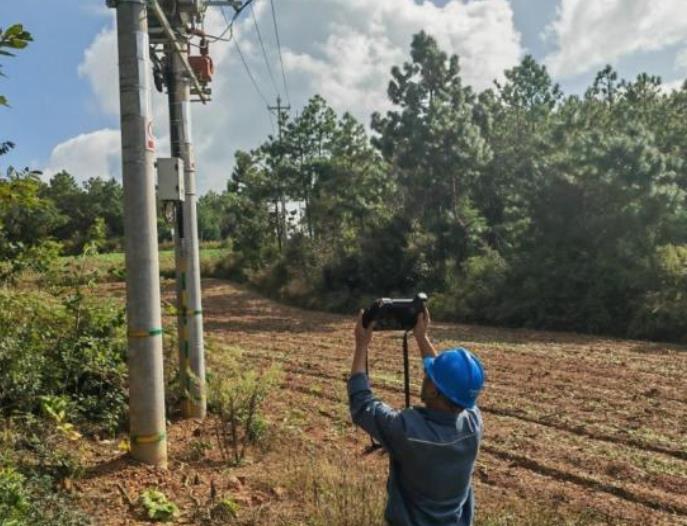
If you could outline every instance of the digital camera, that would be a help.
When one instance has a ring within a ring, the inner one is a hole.
[[[367,328],[371,322],[375,321],[374,330],[386,331],[395,330],[411,330],[416,324],[418,316],[423,312],[424,305],[428,298],[425,293],[419,293],[412,299],[399,299],[381,298],[375,301],[369,308],[364,311],[362,323],[364,328]]]

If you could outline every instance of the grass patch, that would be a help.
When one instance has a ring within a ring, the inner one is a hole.
[[[121,252],[90,254],[86,259],[86,266],[88,271],[97,273],[100,281],[123,281],[125,277],[125,254]],[[219,267],[228,254],[228,249],[214,246],[200,249],[201,276],[211,276],[217,273]],[[165,277],[174,277],[175,271],[175,257],[173,248],[167,248],[159,251],[159,262],[160,274]],[[81,264],[81,256],[65,256],[58,259],[61,267],[68,268]]]

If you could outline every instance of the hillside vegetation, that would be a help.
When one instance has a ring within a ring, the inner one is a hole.
[[[665,93],[659,78],[642,73],[633,81],[621,80],[610,67],[604,68],[583,95],[564,95],[543,66],[527,57],[492,88],[478,94],[462,82],[459,58],[445,54],[428,34],[414,36],[409,61],[392,69],[388,92],[391,110],[371,115],[371,134],[349,114],[338,115],[321,96],[314,96],[296,118],[281,113],[282,138],[270,136],[252,152],[237,152],[235,166],[223,192],[208,192],[199,201],[200,238],[230,243],[232,252],[225,264],[226,275],[252,282],[271,295],[312,307],[349,310],[371,296],[408,294],[421,289],[432,295],[434,312],[445,319],[503,325],[572,330],[656,339],[683,340],[687,332],[687,214],[685,206],[687,142],[687,89]],[[116,248],[122,236],[121,188],[117,182],[91,179],[81,188],[71,174],[58,173],[46,184],[30,173],[16,171],[0,181],[2,192],[31,191],[33,206],[4,201],[0,214],[0,257],[36,261],[36,250],[46,238],[57,241],[66,253],[78,253],[86,243],[100,239],[104,248]],[[169,225],[160,219],[160,240],[169,239]]]

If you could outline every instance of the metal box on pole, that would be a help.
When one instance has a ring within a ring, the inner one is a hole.
[[[184,183],[184,163],[183,158],[173,157],[171,158],[158,158],[156,163],[157,167],[158,184],[157,187],[159,201],[165,202],[169,201],[176,202],[184,201],[185,190]]]

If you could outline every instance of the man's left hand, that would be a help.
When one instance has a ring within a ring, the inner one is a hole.
[[[371,322],[367,329],[363,325],[363,309],[359,313],[357,323],[354,332],[356,344],[356,348],[364,348],[366,349],[369,345],[372,339],[374,322]]]

